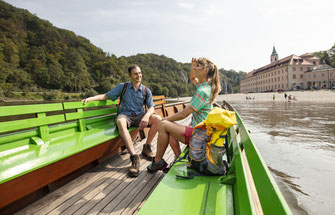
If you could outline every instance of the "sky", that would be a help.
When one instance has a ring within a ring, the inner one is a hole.
[[[301,55],[307,52],[324,51],[330,49],[335,43],[334,13],[335,0],[279,0],[275,1],[267,0],[178,0],[58,0],[4,0],[16,7],[26,9],[41,18],[47,20],[57,27],[69,30],[88,39],[95,45],[104,51],[117,56],[128,56],[140,53],[154,53],[172,58],[179,62],[191,62],[191,57],[208,57],[220,68],[249,72],[270,63],[270,57],[274,44],[280,59],[292,54]]]

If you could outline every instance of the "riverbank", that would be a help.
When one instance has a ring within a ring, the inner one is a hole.
[[[229,94],[219,95],[216,100],[221,101],[225,100],[229,102],[240,101],[273,101],[273,96],[275,96],[275,101],[287,101],[284,96],[285,92],[280,93],[276,92],[270,92],[268,93],[250,93],[246,94],[242,93],[234,94]],[[285,93],[289,96],[290,94],[292,98],[295,96],[296,100],[295,102],[308,102],[331,103],[335,103],[335,91],[327,90],[319,90],[315,91],[289,91]],[[250,97],[251,99],[252,100],[247,100],[246,97]]]
[[[216,100],[216,101],[220,102],[224,100],[230,102],[239,101],[273,101],[273,95],[275,95],[275,101],[286,101],[284,95],[285,93],[270,92],[268,93],[250,93],[244,94],[246,93],[229,94],[219,95]],[[315,91],[287,91],[286,94],[296,98],[296,101],[310,102],[331,103],[335,103],[335,91],[329,90],[319,90]],[[80,94],[72,94],[64,99],[59,98],[57,97],[45,99],[41,98],[34,98],[36,99],[28,98],[0,98],[0,103],[3,102],[11,103],[16,102],[34,102],[53,101],[81,101]],[[192,99],[189,97],[180,97],[178,98],[166,98],[166,101],[170,102],[179,102]],[[247,100],[246,97],[250,97],[252,100]]]

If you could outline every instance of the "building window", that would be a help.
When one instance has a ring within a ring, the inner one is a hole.
[[[311,70],[310,69],[310,67],[307,67],[307,71]]]
[[[326,74],[322,73],[322,77],[325,77],[325,75]]]
[[[309,74],[308,77],[311,78],[311,74]]]
[[[330,74],[331,78],[333,76],[333,72],[331,72]]]
[[[282,84],[282,88],[284,88],[284,84]]]
[[[300,78],[303,79],[303,75],[301,73]]]
[[[296,69],[297,68],[293,67],[293,71],[296,71]]]
[[[315,79],[317,77],[315,73],[314,76]]]
[[[313,64],[316,65],[316,61],[313,61]]]
[[[303,67],[300,67],[300,71],[303,71]]]
[[[275,83],[277,81],[276,77],[275,79]]]
[[[296,79],[296,75],[294,73],[293,78],[294,79]]]
[[[286,68],[286,72],[288,72],[288,68]]]

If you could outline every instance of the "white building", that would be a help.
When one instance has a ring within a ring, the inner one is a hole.
[[[278,91],[282,90],[286,91],[290,90],[309,89],[313,86],[316,88],[329,88],[335,85],[335,69],[325,64],[320,64],[320,59],[312,54],[311,53],[307,53],[300,56],[295,55],[291,55],[280,60],[275,48],[273,46],[273,51],[270,58],[271,59],[271,63],[250,72],[240,81],[240,92],[244,93],[253,92],[259,92]]]

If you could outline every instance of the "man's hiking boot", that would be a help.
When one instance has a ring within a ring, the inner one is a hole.
[[[152,164],[148,166],[147,167],[148,172],[150,173],[154,173],[158,171],[159,170],[163,170],[164,172],[164,168],[165,170],[168,166],[168,164],[164,161],[166,160],[162,159],[158,162],[156,163],[153,158]]]
[[[144,144],[143,147],[142,154],[151,160],[155,157],[155,156],[152,151],[151,149],[151,145],[149,144]]]
[[[131,163],[132,163],[130,168],[128,172],[128,175],[131,177],[137,177],[139,175],[140,159],[139,155],[131,155],[130,157]]]

